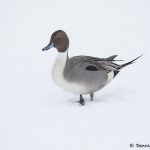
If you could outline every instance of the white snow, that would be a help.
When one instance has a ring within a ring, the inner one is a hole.
[[[150,144],[150,92],[149,88],[150,82],[149,60],[150,56],[150,2],[147,0],[128,0],[124,1],[114,0],[98,0],[78,0],[74,1],[66,0],[58,1],[60,0],[22,0],[24,1],[15,0],[11,1],[7,0],[1,0],[0,5],[0,92],[0,150],[123,150],[140,149],[136,147],[130,148],[129,144]],[[85,54],[100,57],[107,57],[114,54],[119,54],[118,59],[123,59],[128,61],[144,53],[144,56],[131,66],[127,67],[118,74],[112,82],[108,84],[105,88],[95,94],[95,98],[93,102],[89,102],[89,96],[85,96],[86,104],[83,108],[74,102],[79,98],[62,90],[53,83],[51,76],[51,71],[57,52],[53,49],[43,53],[41,49],[48,44],[51,34],[57,29],[62,29],[67,32],[70,39],[69,56]]]

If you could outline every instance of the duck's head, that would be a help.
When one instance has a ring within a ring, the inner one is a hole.
[[[50,41],[48,45],[41,50],[44,51],[48,50],[53,47],[55,47],[58,51],[59,52],[64,52],[68,49],[69,45],[69,39],[67,35],[64,31],[60,30],[56,31],[51,35]]]

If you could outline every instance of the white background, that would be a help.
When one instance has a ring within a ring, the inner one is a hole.
[[[150,92],[149,88],[150,82],[149,60],[150,56],[150,0],[144,0],[77,0],[73,1],[69,0],[11,0],[1,0],[0,3],[0,96],[0,150],[109,150],[122,150],[139,149],[135,147],[130,149],[129,143],[150,144]],[[109,85],[102,90],[96,93],[94,102],[90,102],[88,96],[85,96],[86,101],[86,105],[82,107],[75,103],[78,97],[64,91],[58,87],[52,82],[51,75],[51,69],[57,53],[55,49],[42,53],[41,49],[48,44],[51,34],[57,29],[61,29],[67,32],[70,39],[70,45],[69,56],[84,54],[82,55],[90,55],[100,57],[107,57],[114,54],[119,54],[118,59],[123,59],[128,61],[144,53],[144,56],[138,60],[135,64],[125,68]]]

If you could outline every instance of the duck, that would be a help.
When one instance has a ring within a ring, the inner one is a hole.
[[[61,30],[58,30],[51,34],[50,41],[47,46],[42,49],[42,51],[46,51],[52,48],[54,48],[58,51],[52,70],[52,78],[55,84],[57,85],[68,92],[72,93],[73,94],[79,95],[79,100],[77,101],[82,107],[85,103],[85,99],[84,101],[83,95],[90,95],[90,100],[93,101],[94,97],[94,93],[100,90],[110,83],[123,68],[133,63],[142,56],[143,55],[141,55],[134,59],[126,63],[120,65],[115,62],[120,61],[115,59],[118,55],[113,55],[109,57],[105,58],[101,58],[89,56],[82,55],[76,56],[70,58],[68,54],[69,44],[69,38],[65,31]]]

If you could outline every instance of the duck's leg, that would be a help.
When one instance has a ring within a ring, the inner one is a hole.
[[[92,102],[94,98],[94,93],[91,93],[90,96]]]
[[[76,102],[79,102],[83,107],[85,103],[85,102],[82,96],[82,94],[80,94],[80,100]]]

